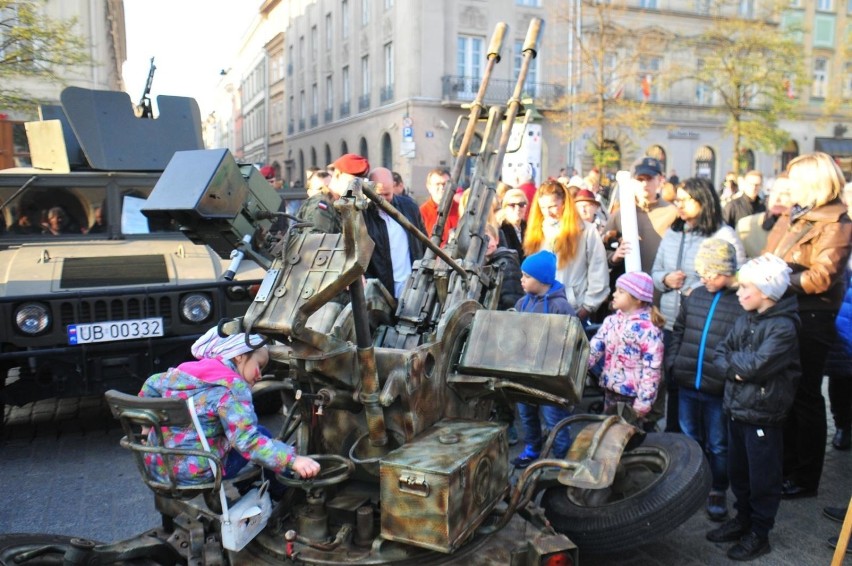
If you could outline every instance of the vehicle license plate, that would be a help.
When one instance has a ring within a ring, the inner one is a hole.
[[[161,317],[121,321],[110,321],[86,324],[68,325],[68,344],[73,345],[159,337],[164,335],[163,321]]]

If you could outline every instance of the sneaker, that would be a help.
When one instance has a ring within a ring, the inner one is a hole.
[[[539,458],[540,453],[536,451],[529,446],[525,446],[524,451],[516,458],[511,461],[513,465],[518,468],[525,468],[529,466],[533,461]]]
[[[732,542],[737,541],[750,530],[749,526],[744,525],[736,518],[727,521],[717,528],[706,533],[706,539],[711,542]]]
[[[750,532],[738,540],[740,541],[728,550],[727,555],[731,560],[742,561],[750,561],[770,552],[771,548],[767,538],[759,537],[755,532]]]
[[[836,549],[839,543],[839,536],[832,536],[827,539],[829,546]],[[852,545],[848,544],[844,553],[848,555],[852,554]]]
[[[715,522],[722,522],[728,516],[727,502],[725,492],[719,491],[711,491],[706,504],[706,510],[711,520]]]
[[[843,524],[846,514],[847,508],[837,507],[824,507],[823,510],[823,515],[832,520]]]
[[[519,440],[518,431],[514,424],[510,424],[507,429],[507,441],[509,446],[513,446],[517,444]]]

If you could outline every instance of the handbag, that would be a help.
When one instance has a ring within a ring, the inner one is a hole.
[[[220,518],[222,545],[227,550],[238,551],[243,548],[265,528],[271,515],[272,509],[271,500],[268,490],[269,480],[263,482],[259,488],[254,488],[244,494],[233,506],[229,508],[225,492],[224,485],[220,484],[220,499],[222,511]],[[186,402],[195,428],[204,449],[208,452],[213,453],[203,432],[198,418],[193,399],[189,397]],[[212,472],[216,473],[214,460],[209,460]]]

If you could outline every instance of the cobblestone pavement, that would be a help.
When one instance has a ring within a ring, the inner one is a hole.
[[[117,445],[122,433],[99,398],[86,398],[42,402],[22,408],[6,408],[5,427],[0,444],[0,532],[42,532],[74,535],[105,542],[126,538],[160,522],[150,494],[140,481],[132,459]],[[759,566],[792,565],[801,566],[830,564],[833,550],[825,543],[827,538],[838,533],[840,525],[822,517],[823,506],[845,506],[852,491],[852,453],[835,451],[829,445],[819,497],[782,502],[775,529],[771,534],[772,553],[751,563]],[[627,565],[718,565],[731,563],[725,557],[726,546],[707,542],[703,534],[716,526],[700,511],[672,532],[645,546],[620,554],[592,556],[581,552],[582,566]],[[830,425],[829,439],[834,432]]]

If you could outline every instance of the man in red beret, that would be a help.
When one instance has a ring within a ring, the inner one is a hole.
[[[334,207],[334,202],[345,193],[351,181],[357,177],[365,177],[370,169],[369,163],[366,158],[355,154],[344,154],[332,164],[334,170],[328,187],[324,188],[304,201],[297,214],[298,219],[313,224],[308,230],[312,232],[327,233],[340,233],[342,228],[340,215]]]

